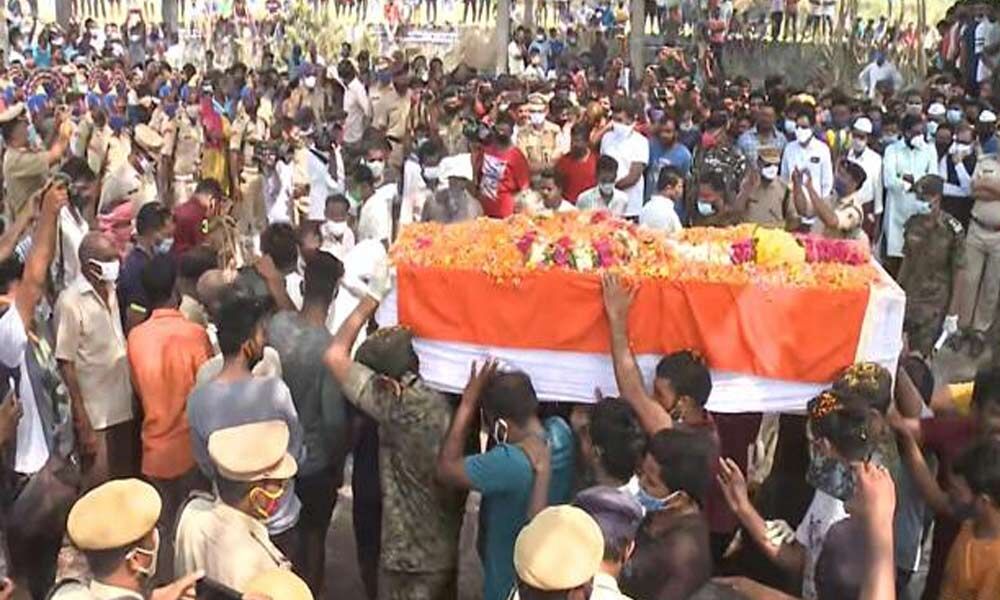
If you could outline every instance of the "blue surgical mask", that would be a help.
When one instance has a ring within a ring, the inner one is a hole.
[[[657,498],[649,494],[640,486],[635,496],[636,499],[643,508],[646,513],[655,512],[663,509],[666,505],[668,501],[673,494],[664,498]]]
[[[926,136],[928,141],[932,140],[937,132],[939,125],[936,121],[928,121],[926,125]]]
[[[172,248],[174,242],[173,238],[165,238],[158,243],[155,248],[155,252],[158,254],[165,254],[169,253]]]
[[[958,109],[950,109],[946,111],[946,119],[949,123],[953,124],[957,124],[961,122],[964,115],[962,111]]]
[[[701,216],[709,216],[715,213],[715,209],[713,204],[704,201],[698,200],[697,203],[697,210]]]

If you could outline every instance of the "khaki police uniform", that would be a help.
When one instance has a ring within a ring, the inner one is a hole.
[[[173,159],[172,199],[175,206],[187,201],[193,195],[197,182],[197,176],[199,172],[204,141],[203,131],[199,123],[193,120],[183,111],[179,111],[175,118],[166,123],[163,134],[162,157]]]
[[[242,171],[240,175],[240,189],[242,201],[234,210],[240,234],[246,236],[251,236],[260,232],[266,225],[266,209],[264,197],[263,179],[259,166],[254,159],[255,147],[267,139],[268,126],[263,119],[251,117],[245,110],[241,110],[232,126],[229,141],[229,151],[239,153],[242,158]]]
[[[159,200],[158,188],[154,172],[140,172],[127,160],[119,166],[112,169],[105,178],[102,188],[100,207],[102,211],[111,206],[117,205],[126,200],[132,202],[133,215],[138,214],[139,209],[146,204]],[[146,124],[140,124],[135,127],[132,142],[153,160],[160,155],[163,143],[162,137]]]
[[[755,223],[766,227],[785,228],[793,229],[799,224],[800,218],[795,207],[790,187],[779,176],[767,182],[762,176],[760,182],[749,194],[743,220],[749,223]],[[780,151],[772,147],[761,147],[758,152],[758,158],[763,164],[776,166],[780,165],[781,159]],[[755,164],[748,168],[758,168]]]
[[[962,288],[963,292],[960,296],[959,321],[962,328],[971,327],[975,332],[985,333],[991,326],[1000,296],[1000,202],[984,201],[975,198],[965,244],[965,259]],[[985,155],[978,158],[972,180],[973,190],[977,181],[988,181],[995,185],[1000,184],[1000,160],[997,155]]]
[[[277,568],[261,573],[255,577],[247,584],[245,593],[266,597],[272,600],[313,600],[313,595],[306,583],[290,570]]]
[[[182,574],[204,569],[206,576],[244,593],[249,583],[259,574],[278,568],[290,569],[290,563],[270,539],[264,521],[230,506],[220,499],[197,494],[183,507],[177,524],[175,550],[175,569]],[[220,477],[228,481],[248,483],[269,480],[289,480],[297,471],[296,461],[287,452],[289,437],[288,427],[284,422],[275,420],[248,424],[216,431],[209,436],[208,451]]]
[[[76,501],[68,516],[66,532],[73,545],[85,554],[89,552],[98,552],[135,547],[155,529],[163,505],[159,495],[151,485],[137,479],[119,479],[107,482],[93,489]],[[128,598],[143,599],[143,595],[136,590],[110,585],[96,579],[87,584],[74,579],[59,581],[49,595],[54,600],[107,600]]]
[[[46,151],[33,151],[28,148],[8,148],[4,152],[3,167],[4,199],[4,215],[10,223],[26,207],[31,196],[43,186],[47,180],[50,170]],[[25,118],[25,106],[19,103],[0,113],[0,125]]]
[[[517,145],[525,155],[533,172],[538,172],[552,167],[558,155],[561,130],[555,123],[547,120],[539,127],[531,125],[517,130]],[[528,99],[529,107],[545,109],[546,105],[544,97],[539,94],[531,94]]]
[[[519,533],[514,546],[514,567],[518,578],[525,586],[541,592],[571,590],[592,582],[599,571],[604,551],[604,539],[599,525],[587,512],[574,506],[562,505],[549,507],[538,513]],[[520,598],[515,591],[511,598]]]

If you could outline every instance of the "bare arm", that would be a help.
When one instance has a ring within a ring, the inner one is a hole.
[[[914,419],[918,419],[921,414],[924,402],[922,397],[906,371],[901,367],[897,369],[897,381],[894,393],[894,397],[898,411],[903,418]]]
[[[365,296],[342,324],[334,336],[324,356],[325,363],[337,381],[342,382],[346,381],[353,361],[351,357],[352,348],[361,330],[369,321],[377,310],[378,304],[373,298]]]
[[[436,476],[438,481],[448,486],[459,489],[470,489],[474,486],[465,469],[464,454],[465,440],[477,416],[481,394],[486,385],[496,372],[497,366],[496,361],[489,361],[477,372],[476,363],[472,363],[470,378],[438,455],[436,467]]]
[[[820,197],[813,187],[811,179],[804,182],[803,186],[810,199],[815,214],[827,228],[837,229],[839,221],[835,211],[825,199]]]
[[[265,255],[258,260],[255,267],[267,285],[268,290],[274,301],[278,310],[296,310],[295,306],[288,295],[283,275],[276,268],[270,256]]]
[[[854,465],[857,483],[857,490],[851,504],[851,512],[861,518],[865,529],[865,541],[868,547],[867,567],[862,584],[859,600],[896,600],[895,581],[895,566],[893,546],[893,516],[896,504],[895,489],[892,479],[884,468],[870,463]]]
[[[57,362],[59,370],[67,389],[70,399],[71,413],[77,438],[77,445],[82,455],[88,459],[96,454],[96,437],[85,408],[83,396],[74,362],[60,359]]]
[[[639,162],[634,162],[630,164],[629,172],[622,179],[618,180],[615,187],[621,190],[627,190],[633,186],[642,178],[646,165]]]
[[[651,435],[663,429],[671,428],[673,424],[670,414],[654,399],[647,393],[643,383],[641,373],[629,346],[627,327],[627,319],[628,311],[635,294],[635,290],[627,290],[615,275],[605,274],[603,281],[604,303],[611,333],[612,358],[616,380],[620,395],[631,405],[646,433]]]
[[[533,469],[534,477],[528,508],[527,516],[529,520],[548,506],[548,495],[551,478],[550,459],[550,452],[545,438],[540,435],[531,435],[519,444],[528,457]]]
[[[904,428],[896,428],[899,448],[903,459],[913,478],[915,485],[926,502],[937,514],[949,516],[954,515],[949,496],[940,486],[928,467],[921,450],[913,436]]]
[[[64,185],[51,183],[43,190],[41,214],[34,232],[32,247],[26,261],[22,278],[16,290],[15,305],[25,325],[31,323],[35,307],[44,294],[48,270],[54,256],[57,233],[57,222],[60,210],[66,205],[68,196]]]
[[[15,220],[0,238],[0,260],[4,260],[12,254],[28,229],[36,215],[33,210],[22,210]]]

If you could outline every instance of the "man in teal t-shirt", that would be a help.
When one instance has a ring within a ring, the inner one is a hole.
[[[570,500],[574,459],[573,433],[567,423],[559,417],[548,418],[543,424],[537,416],[538,401],[529,377],[523,373],[496,373],[496,363],[488,363],[482,370],[474,373],[464,393],[439,457],[437,470],[440,481],[457,488],[477,490],[481,493],[479,548],[484,567],[484,600],[505,600],[514,585],[513,551],[516,538],[522,527],[545,505],[566,503]],[[463,457],[464,440],[476,420],[481,398],[486,424],[497,446],[485,453]],[[541,504],[533,500],[536,478],[541,485],[548,479],[547,493]]]

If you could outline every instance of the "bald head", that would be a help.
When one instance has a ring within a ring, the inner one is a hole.
[[[198,280],[196,286],[196,293],[199,300],[206,309],[213,315],[225,288],[234,281],[236,275],[235,271],[219,269],[210,269],[201,275]]]
[[[110,237],[101,232],[90,232],[83,237],[79,247],[78,255],[81,265],[87,265],[90,260],[105,261],[117,260],[119,257]]]

